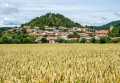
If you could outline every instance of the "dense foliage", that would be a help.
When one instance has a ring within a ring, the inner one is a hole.
[[[120,29],[120,20],[116,21],[114,21],[105,25],[96,27],[93,27],[98,30],[109,30],[110,26],[113,25],[116,29]]]
[[[18,35],[20,36],[16,35],[12,35],[12,38],[8,38],[5,36],[1,37],[0,40],[0,44],[15,44],[28,43],[36,43],[35,40],[37,39],[33,36],[30,36],[30,37],[27,35]]]
[[[21,25],[22,27],[25,26],[29,26],[34,27],[32,26],[37,26],[43,29],[44,29],[44,26],[48,26],[53,27],[53,26],[57,27],[61,26],[69,28],[76,27],[83,27],[79,24],[74,22],[60,14],[48,13],[47,14],[40,17],[38,17],[34,19],[27,23]]]
[[[106,38],[105,37],[101,37],[99,41],[99,43],[102,43],[100,44],[105,43],[106,43]]]
[[[96,41],[95,37],[94,39],[93,37],[91,40],[92,43],[95,43]]]
[[[80,34],[79,36],[77,32],[73,32],[73,34],[74,35],[70,34],[66,37],[69,39],[70,38],[80,38]]]
[[[120,37],[120,28],[119,30],[117,29],[113,29],[111,32],[110,30],[108,35],[111,37]]]
[[[41,40],[41,43],[47,43],[47,39],[45,38],[41,38],[40,42]]]
[[[55,42],[60,43],[66,43],[66,40],[62,39],[56,39]]]
[[[83,37],[80,42],[83,43],[87,42],[86,41],[85,37],[84,39]]]
[[[26,28],[22,28],[22,30],[20,31],[16,31],[16,30],[12,32],[14,33],[8,32],[7,34],[3,31],[0,30],[0,44],[13,44],[26,43],[37,43],[35,42],[36,38],[33,36],[31,36],[27,35],[27,33]],[[7,37],[11,37],[12,38],[7,38]]]
[[[1,32],[2,31],[5,31],[14,27],[0,27]]]

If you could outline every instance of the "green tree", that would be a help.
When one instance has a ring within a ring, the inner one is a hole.
[[[74,37],[76,38],[80,38],[80,37],[77,32],[73,32]]]
[[[21,35],[21,31],[19,29],[17,32],[17,35]]]
[[[88,27],[91,29],[94,29],[93,26]]]
[[[111,43],[111,37],[107,36],[109,37],[105,37],[106,39],[106,43]]]
[[[3,43],[7,43],[8,42],[8,38],[6,37],[2,37],[2,39]]]
[[[100,44],[105,43],[106,43],[106,39],[103,35],[103,37],[100,37],[99,43],[102,43]]]
[[[2,37],[2,30],[0,30],[0,37]]]
[[[67,29],[62,30],[65,32],[66,32],[69,30]]]
[[[26,28],[22,28],[22,32],[23,34],[27,34],[27,29]]]
[[[61,43],[65,43],[67,42],[63,39],[56,39],[55,42]]]
[[[74,35],[70,34],[66,37],[69,39],[70,38],[74,38]]]
[[[95,37],[94,39],[93,37],[91,40],[92,43],[95,43],[96,41]]]
[[[86,36],[93,37],[95,36],[91,34],[89,34]]]
[[[30,43],[31,42],[30,39],[26,38],[23,38],[23,43]]]
[[[35,42],[36,38],[37,37],[31,36],[29,38],[31,42]]]
[[[81,43],[86,43],[86,39],[84,38],[82,38],[80,42]]]
[[[4,43],[3,42],[2,38],[0,38],[0,44]]]
[[[43,43],[46,43],[47,41],[47,39],[45,38],[41,38],[41,40],[39,40]]]
[[[45,30],[45,27],[43,26],[41,26],[40,30]]]
[[[120,28],[118,31],[119,36],[120,38]]]
[[[47,38],[48,36],[49,35],[44,35],[44,38]]]

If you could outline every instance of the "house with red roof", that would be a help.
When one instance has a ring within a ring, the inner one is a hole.
[[[46,35],[47,34],[39,33],[30,33],[27,35],[32,36],[39,38],[43,38],[45,34]]]
[[[106,36],[108,36],[109,31],[107,30],[99,30],[101,31],[96,31],[95,33],[97,37]]]
[[[12,37],[10,36],[6,37],[9,39],[12,39]]]

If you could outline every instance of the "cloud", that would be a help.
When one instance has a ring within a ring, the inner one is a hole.
[[[11,14],[16,13],[20,12],[19,11],[16,6],[13,5],[9,3],[2,3],[4,4],[0,4],[0,15]]]
[[[105,17],[101,17],[102,20],[107,20],[109,19]]]
[[[21,25],[23,23],[20,21],[4,21],[4,23],[2,24],[7,25]]]
[[[114,15],[120,17],[120,13],[116,12],[114,12]]]
[[[22,22],[14,18],[10,18],[6,17],[5,16],[3,24],[6,25],[21,25],[22,23]]]

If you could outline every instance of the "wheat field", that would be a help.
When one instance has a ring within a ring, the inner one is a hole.
[[[0,83],[120,83],[120,44],[71,44],[26,44],[20,45],[15,44],[7,45],[3,44],[5,45],[0,45]]]

